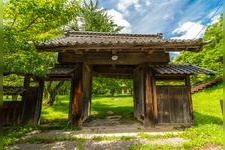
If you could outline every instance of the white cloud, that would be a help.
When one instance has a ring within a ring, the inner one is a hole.
[[[135,23],[133,26],[132,32],[135,33],[157,33],[170,32],[171,28],[175,24],[174,21],[177,21],[178,15],[180,15],[179,9],[178,9],[182,3],[180,3],[180,0],[170,0],[172,1],[166,0],[158,1],[148,0],[149,4],[149,6],[148,7],[146,3],[145,7],[143,4],[143,15],[139,17],[135,17],[131,18],[131,20],[136,22]]]
[[[145,3],[147,6],[151,5],[152,4],[152,0],[146,0]]]
[[[112,10],[107,10],[107,14],[112,17],[112,18],[114,22],[115,23],[120,26],[123,26],[124,27],[121,32],[126,33],[130,33],[131,31],[131,25],[123,16],[123,15],[114,9],[110,9]]]
[[[205,26],[197,22],[186,22],[184,23],[180,26],[174,30],[173,31],[172,33],[175,34],[181,34],[181,36],[176,37],[172,37],[172,39],[190,39],[203,37],[202,36],[205,30]]]
[[[128,7],[132,6],[133,5],[136,11],[139,11],[141,8],[141,4],[140,6],[139,0],[120,0],[118,4],[117,3],[117,7],[120,11],[125,12],[127,11]]]

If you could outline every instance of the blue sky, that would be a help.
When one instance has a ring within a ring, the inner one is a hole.
[[[223,5],[222,7],[223,0],[99,0],[99,4],[100,8],[106,9],[108,13],[112,18],[118,25],[124,26],[123,33],[142,33],[146,34],[155,33],[163,33],[165,38],[170,38],[189,39],[202,37],[206,27],[214,22],[218,19],[219,14],[221,14],[223,10]]]

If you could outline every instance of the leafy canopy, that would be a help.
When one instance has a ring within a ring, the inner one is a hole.
[[[3,45],[3,66],[4,72],[28,72],[40,75],[44,75],[48,67],[53,65],[56,61],[56,54],[52,53],[37,53],[35,49],[34,44],[36,41],[45,40],[55,37],[58,35],[62,34],[62,26],[66,25],[71,20],[76,17],[79,13],[79,8],[80,2],[78,1],[57,0],[57,1],[36,0],[30,1],[32,0],[9,0],[3,3],[4,10],[3,17],[3,40],[4,38]]]
[[[179,55],[175,58],[175,63],[190,63],[195,64],[202,67],[213,70],[217,72],[217,76],[222,77],[223,75],[223,16],[221,15],[218,22],[215,23],[207,27],[206,31],[203,38],[204,41],[210,40],[211,42],[208,44],[204,46],[202,51],[197,53],[193,52],[184,51]],[[197,77],[199,78],[195,77],[193,79],[194,82],[198,82],[198,80],[205,80],[210,77],[206,76],[201,76],[201,78]]]

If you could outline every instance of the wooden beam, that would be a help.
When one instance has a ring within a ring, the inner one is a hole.
[[[46,47],[38,48],[38,51],[41,52],[47,51],[48,52],[66,52],[72,52],[76,50],[80,50],[84,51],[87,49],[89,49],[89,51],[94,50],[94,51],[99,50],[109,51],[114,50],[122,50],[123,52],[130,51],[140,51],[145,50],[149,51],[149,49],[160,49],[168,51],[181,51],[185,50],[192,51],[200,51],[202,46],[198,43],[194,44],[193,43],[187,44],[188,43],[182,44],[178,43],[178,44],[173,43],[163,44],[158,43],[154,43],[154,44],[143,45],[137,44],[138,45],[118,44],[111,44],[113,45],[108,44],[104,45],[98,44],[87,45],[87,44],[80,45],[66,46],[58,46],[50,47],[52,46]]]
[[[133,74],[133,72],[134,66],[114,66],[116,67],[111,66],[107,66],[97,65],[99,66],[94,66],[92,67],[92,71],[96,74],[112,74],[125,75],[129,75]]]
[[[144,124],[145,126],[149,126],[149,125],[154,127],[155,125],[155,119],[154,104],[153,87],[153,79],[152,81],[153,77],[152,72],[148,67],[144,67],[145,84],[144,86],[146,87],[144,89],[145,93],[145,120]]]
[[[82,125],[82,94],[83,90],[82,85],[82,78],[83,68],[83,64],[77,64],[75,72],[74,78],[72,78],[71,83],[70,103],[69,110],[69,122],[74,125],[78,125],[78,126]]]
[[[188,99],[190,112],[189,116],[190,114],[190,120],[191,118],[190,122],[192,125],[194,120],[193,111],[192,97],[191,94],[191,85],[190,76],[188,75],[186,75],[185,81],[186,89],[187,87]]]
[[[154,115],[154,123],[157,123],[158,121],[158,106],[157,108],[158,104],[157,98],[156,83],[155,77],[152,73],[152,81],[151,79],[152,83],[152,89],[153,103],[153,109],[154,113],[153,111]],[[150,70],[151,72],[153,71],[151,70]]]
[[[59,53],[58,60],[60,63],[65,64],[70,64],[82,62],[83,63],[94,65],[98,64],[99,65],[113,65],[111,64],[120,65],[138,65],[147,63],[154,64],[166,64],[170,61],[169,54],[167,53],[152,53],[151,55],[139,53],[140,54],[134,53],[117,53],[116,55],[118,56],[118,60],[113,61],[111,57],[112,57],[112,54],[110,53],[87,53],[82,55],[76,55],[73,53]]]

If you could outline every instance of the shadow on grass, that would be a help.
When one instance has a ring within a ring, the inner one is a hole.
[[[223,120],[221,118],[213,116],[207,115],[202,114],[197,112],[194,112],[194,121],[196,125],[199,125],[212,124],[222,125],[223,124]]]

